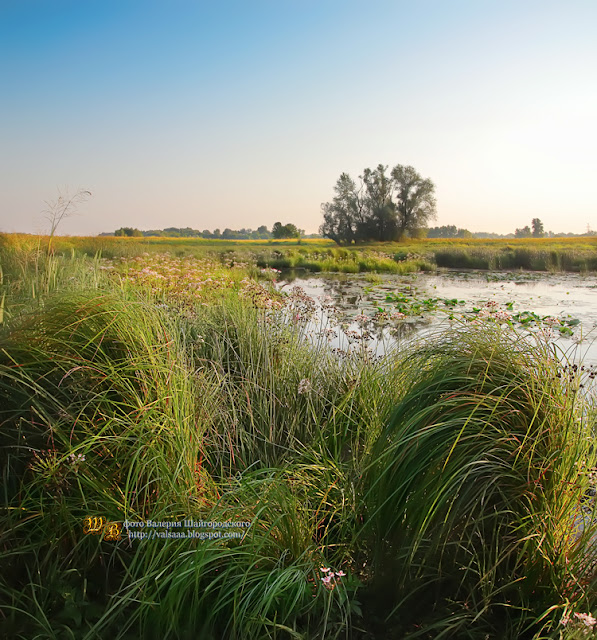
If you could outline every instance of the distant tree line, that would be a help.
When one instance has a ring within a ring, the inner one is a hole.
[[[136,228],[122,227],[116,230],[113,234],[105,233],[99,235],[108,235],[132,237],[172,237],[234,240],[247,239],[272,239],[311,237],[319,237],[317,233],[305,236],[304,230],[297,228],[294,224],[290,223],[284,225],[280,222],[276,222],[270,231],[265,225],[259,226],[256,230],[244,228],[237,230],[227,228],[222,231],[218,228],[211,231],[207,229],[202,231],[190,228],[178,228],[172,227],[161,230],[151,230],[143,231]]]
[[[457,228],[455,225],[447,225],[439,227],[433,227],[426,230],[426,238],[483,238],[487,239],[510,238],[531,238],[554,237],[574,237],[593,236],[597,234],[587,226],[587,232],[583,234],[567,233],[562,232],[556,233],[552,231],[546,231],[543,223],[538,217],[531,220],[531,226],[525,226],[521,228],[517,228],[514,233],[506,234],[500,234],[489,232],[470,232],[469,230]]]
[[[447,225],[445,226],[428,228],[426,235],[427,238],[473,238],[473,233],[466,229],[457,228],[455,225]]]
[[[201,231],[190,228],[181,228],[171,227],[161,230],[150,230],[144,231],[130,227],[121,227],[113,233],[102,233],[101,236],[151,237],[181,237],[231,240],[250,239],[316,238],[322,236],[318,234],[308,234],[291,223],[275,222],[270,232],[264,224],[255,230],[243,228],[239,230],[225,229],[221,231],[217,228],[212,231],[206,229]],[[514,238],[569,237],[594,236],[597,232],[587,226],[587,233],[581,234],[546,231],[540,218],[533,218],[530,226],[515,229],[515,233],[503,234],[488,232],[474,232],[452,225],[430,227],[406,227],[405,233],[411,237],[430,238],[479,238],[483,239]],[[377,233],[369,240],[377,240],[381,237],[386,237],[381,229],[383,214],[369,221],[368,230],[373,229]],[[340,230],[338,237],[339,244],[350,243],[346,238],[352,237],[354,242],[365,241],[357,233],[349,232],[347,219],[345,233],[345,237]],[[325,203],[337,208],[329,212],[332,216],[340,216],[339,203]],[[372,172],[365,170],[364,174],[370,181]],[[344,181],[348,174],[343,174],[338,182]],[[330,234],[321,234],[330,239]]]
[[[521,228],[517,228],[512,237],[512,233],[504,237],[527,238],[558,237],[580,237],[593,236],[597,235],[597,232],[591,229],[588,224],[586,233],[580,234],[560,232],[546,231],[542,222],[539,218],[533,218],[531,222],[531,228],[527,225]]]
[[[243,228],[239,230],[234,230],[227,228],[222,232],[217,227],[213,232],[206,229],[202,231],[189,228],[178,228],[172,227],[161,230],[151,230],[143,231],[128,227],[122,227],[114,232],[114,236],[143,237],[177,237],[221,239],[267,239],[273,237],[264,224],[256,230],[248,229]]]

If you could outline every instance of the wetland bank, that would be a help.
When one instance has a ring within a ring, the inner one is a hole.
[[[128,638],[375,638],[433,637],[574,638],[596,608],[594,504],[591,499],[595,461],[592,368],[570,369],[553,355],[553,341],[590,337],[594,315],[592,275],[505,273],[457,275],[428,270],[409,275],[404,263],[433,265],[424,245],[404,257],[366,247],[359,256],[328,253],[324,244],[313,248],[308,259],[321,266],[328,260],[378,268],[393,264],[394,275],[311,276],[290,282],[267,258],[275,246],[199,244],[158,244],[107,241],[100,256],[98,239],[56,239],[55,253],[34,250],[21,238],[2,237],[2,328],[0,333],[1,455],[4,482],[1,533],[0,631],[9,637]],[[119,539],[83,533],[83,521],[92,515],[110,522],[250,522],[241,538],[131,539],[123,528]],[[410,330],[431,332],[414,341]],[[301,245],[286,247],[306,259]]]

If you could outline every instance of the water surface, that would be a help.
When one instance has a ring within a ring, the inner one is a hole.
[[[343,331],[338,331],[338,336],[330,340],[333,348],[347,348],[346,329],[350,335],[363,330],[363,323],[354,320],[363,314],[372,318],[377,311],[396,312],[401,306],[396,300],[412,300],[422,303],[421,313],[407,313],[401,321],[393,323],[394,329],[374,330],[369,327],[367,345],[378,355],[397,342],[449,327],[451,317],[472,320],[480,309],[489,310],[513,316],[526,312],[544,320],[528,323],[530,332],[542,330],[554,335],[554,341],[566,355],[587,364],[597,365],[597,282],[597,278],[575,274],[552,274],[488,272],[448,272],[436,274],[410,274],[405,276],[360,274],[309,274],[290,272],[282,274],[278,286],[281,291],[289,292],[297,285],[316,301],[319,316],[313,324],[312,329],[328,322],[330,299],[346,323]],[[573,335],[560,335],[560,327],[569,332]]]

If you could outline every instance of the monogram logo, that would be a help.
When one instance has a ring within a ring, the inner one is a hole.
[[[104,540],[109,541],[117,541],[121,539],[121,535],[122,525],[116,522],[111,522],[106,525],[105,529]]]
[[[87,516],[83,522],[83,532],[87,535],[103,535],[103,539],[107,541],[117,541],[121,539],[122,524],[117,522],[110,522],[105,518],[101,516]]]
[[[83,530],[84,534],[90,534],[97,535],[101,534],[103,530],[106,523],[105,518],[93,516],[89,516],[84,519]]]

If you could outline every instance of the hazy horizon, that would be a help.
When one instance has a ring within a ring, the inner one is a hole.
[[[58,229],[62,235],[92,235],[124,227],[151,228],[237,229],[291,222],[313,234],[322,222],[321,203],[332,199],[334,184],[343,171],[355,178],[368,166],[410,164],[436,184],[438,217],[429,226],[454,225],[471,230],[507,234],[539,217],[548,231],[583,233],[596,226],[597,194],[591,184],[597,171],[597,87],[593,80],[597,63],[597,42],[593,34],[597,8],[593,1],[551,2],[422,1],[418,3],[380,1],[364,6],[351,0],[228,3],[131,1],[127,3],[24,0],[0,3],[0,66],[5,94],[0,105],[2,120],[2,187],[0,191],[0,231],[41,232],[49,228],[43,217],[44,201],[56,198],[58,188],[88,188],[94,196]]]

